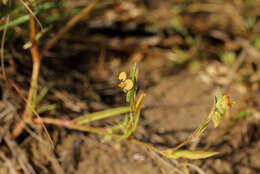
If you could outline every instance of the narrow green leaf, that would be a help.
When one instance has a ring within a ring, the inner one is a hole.
[[[52,83],[48,83],[47,86],[42,89],[39,94],[35,100],[35,105],[39,104],[42,100],[47,94],[49,90],[54,84]]]
[[[19,17],[9,22],[7,27],[9,28],[12,27],[16,26],[25,22],[29,20],[29,15],[26,15]],[[0,24],[0,31],[2,31],[4,29],[5,25],[6,24],[2,24],[1,26]]]
[[[136,64],[137,63],[135,63],[131,70],[130,75],[130,79],[134,82],[135,82],[136,74],[136,66],[137,68]]]
[[[108,135],[104,135],[106,136],[102,139],[102,143],[104,143],[110,141],[112,138],[112,136]],[[108,129],[107,132],[111,134],[113,133],[113,129]]]
[[[242,111],[237,114],[234,118],[233,120],[236,121],[241,120],[247,117],[252,115],[252,112],[250,111],[244,110],[246,111]]]
[[[131,104],[131,100],[134,101],[134,96],[137,89],[136,78],[136,72],[137,68],[136,63],[135,63],[130,72],[130,80],[132,80],[133,84],[133,88],[129,91],[127,92],[126,101]]]
[[[136,129],[140,118],[142,106],[144,101],[145,95],[146,94],[142,94],[139,98],[136,105],[136,114],[135,118],[136,116],[135,121],[133,127],[131,130],[133,133]]]
[[[132,88],[131,90],[127,92],[126,100],[128,103],[132,100],[130,99],[133,98],[135,92]]]
[[[210,157],[218,154],[218,152],[212,152],[196,151],[182,150],[172,151],[171,149],[167,149],[167,150],[163,152],[164,155],[169,158],[173,158],[176,159],[180,158],[193,159],[202,159]]]
[[[214,126],[216,129],[219,125],[222,117],[219,112],[216,111],[213,116],[212,120],[214,124]]]
[[[220,89],[218,87],[218,96],[216,104],[216,107],[219,111],[221,115],[224,114],[225,110],[223,107],[223,95]]]
[[[127,138],[133,134],[133,133],[136,129],[137,128],[141,113],[141,111],[143,103],[145,96],[145,94],[142,94],[139,98],[136,105],[136,110],[135,114],[134,123],[132,127],[130,127],[130,129],[125,131],[124,135],[118,140],[120,141]]]
[[[194,137],[195,138],[199,136],[204,132],[207,127],[210,120],[211,119],[206,119],[203,123],[202,122],[200,126],[196,131],[196,133]]]
[[[52,105],[47,105],[43,106],[38,109],[37,110],[38,115],[39,114],[52,110],[56,108],[56,105],[54,104],[50,104]]]
[[[51,29],[51,26],[47,27],[42,30],[36,34],[35,40],[38,42],[40,41],[41,37]],[[31,41],[29,41],[23,45],[24,50],[25,49],[29,49],[32,45]]]
[[[129,112],[131,111],[130,107],[120,107],[118,108],[108,109],[106,110],[93,113],[84,115],[74,120],[75,123],[79,125],[85,124],[90,122],[93,121],[104,119],[117,115],[122,114]]]
[[[129,114],[126,114],[125,117],[124,121],[122,123],[122,128],[125,129],[126,129],[128,124],[130,120],[130,118]]]
[[[34,11],[34,15],[37,15],[38,13],[42,13],[50,9],[55,7],[59,7],[62,3],[57,3],[49,2],[43,3],[42,1],[38,1],[36,2],[40,4],[39,5],[36,11]],[[23,15],[16,18],[10,21],[8,25],[8,28],[11,28],[20,24],[24,23],[29,20],[29,15],[27,14],[23,14]],[[17,8],[10,10],[12,11],[6,10],[2,15],[2,10],[0,13],[0,18],[9,14],[10,14],[12,18],[12,16],[20,13],[24,11],[25,9],[24,5],[20,5],[22,6],[16,7]],[[2,24],[1,26],[0,24],[0,31],[4,30],[5,24]],[[35,4],[34,1],[33,4]]]

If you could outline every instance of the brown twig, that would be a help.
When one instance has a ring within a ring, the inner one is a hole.
[[[94,0],[91,4],[87,5],[82,11],[71,19],[62,30],[59,31],[54,37],[49,40],[45,46],[42,51],[42,56],[44,56],[57,42],[59,40],[74,26],[83,18],[87,16],[91,11],[97,3],[100,0]]]
[[[38,45],[36,39],[35,40],[36,32],[35,19],[32,13],[28,9],[28,11],[30,18],[29,24],[30,30],[30,40],[32,44],[32,46],[30,50],[32,56],[33,64],[32,74],[30,87],[27,101],[25,109],[22,117],[22,121],[17,124],[14,128],[13,132],[12,133],[13,138],[15,138],[19,136],[22,133],[25,123],[30,122],[31,122],[32,118],[32,114],[31,110],[34,110],[34,102],[37,95],[37,90],[39,73],[41,60],[41,56],[38,50]],[[29,4],[28,5],[29,9],[31,9],[31,4],[29,0],[28,0],[25,2]]]
[[[33,63],[33,67],[31,81],[31,86],[29,92],[28,98],[28,102],[26,108],[24,116],[29,115],[28,117],[31,117],[31,115],[29,111],[30,105],[32,105],[32,107],[35,107],[31,104],[33,104],[33,100],[34,101],[37,94],[37,90],[39,73],[40,68],[41,56],[39,53],[38,49],[38,45],[36,39],[36,29],[34,16],[30,13],[30,40],[32,44],[32,46],[30,50],[32,57]],[[28,3],[30,2],[28,1],[27,1]],[[31,7],[31,6],[32,5],[28,6]],[[31,121],[31,118],[30,119]]]
[[[34,113],[37,116],[39,120],[41,120],[40,116],[38,114],[35,110],[34,108],[34,104],[37,93],[38,80],[40,68],[41,59],[41,55],[39,53],[38,49],[38,45],[35,39],[36,33],[35,18],[33,14],[32,14],[30,10],[28,10],[30,17],[30,40],[32,44],[32,45],[31,49],[30,49],[33,61],[33,67],[31,81],[31,85],[29,91],[28,99],[26,99],[18,87],[11,81],[7,79],[7,80],[23,99],[26,103],[26,107],[23,114],[22,119],[18,124],[16,124],[12,132],[12,137],[15,138],[19,136],[22,132],[24,128],[26,122],[31,122],[32,118],[32,114],[30,113]],[[46,134],[48,138],[52,144],[53,146],[53,143],[49,134],[46,127],[44,126],[43,122],[40,122],[42,127],[43,127]],[[31,8],[31,6],[30,1],[25,1],[30,5],[27,7]]]

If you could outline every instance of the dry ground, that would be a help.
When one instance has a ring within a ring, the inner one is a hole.
[[[66,39],[57,44],[50,54],[43,59],[40,75],[40,90],[50,82],[55,84],[41,104],[56,104],[57,108],[47,113],[48,117],[73,119],[84,113],[89,113],[107,108],[125,105],[124,93],[117,87],[118,82],[117,75],[122,71],[129,71],[134,62],[137,62],[140,73],[138,81],[139,91],[147,94],[139,126],[134,136],[138,139],[161,148],[174,146],[181,142],[193,132],[210,111],[218,86],[236,102],[231,114],[233,119],[245,112],[251,113],[246,116],[235,121],[224,120],[218,129],[209,128],[200,139],[190,144],[184,148],[217,151],[221,154],[209,159],[193,161],[187,160],[172,160],[166,159],[140,146],[126,142],[118,143],[114,140],[102,144],[102,136],[83,132],[70,130],[61,127],[46,125],[55,145],[55,149],[51,149],[45,141],[38,136],[39,132],[33,132],[31,127],[27,127],[23,134],[14,141],[10,136],[14,120],[18,120],[23,110],[24,102],[14,89],[1,79],[0,124],[0,173],[79,174],[103,174],[185,173],[188,168],[193,173],[220,174],[224,173],[245,174],[260,174],[260,120],[259,59],[260,52],[253,44],[253,39],[260,32],[259,9],[260,2],[255,1],[254,8],[242,1],[214,2],[209,0],[204,2],[170,1],[162,3],[155,1],[138,1],[118,2],[104,9],[97,9],[90,18],[77,26]],[[13,64],[9,62],[6,70],[9,78],[13,80],[25,94],[29,86],[31,66],[31,59],[28,53],[20,48],[25,36],[18,35],[7,47],[12,55]],[[234,52],[235,58],[231,65],[224,64],[219,51]],[[111,125],[119,121],[120,117],[90,124],[99,127]],[[250,28],[245,22],[251,15],[256,17],[254,26]],[[179,18],[184,29],[170,23]],[[194,38],[192,42],[188,41],[190,37]]]

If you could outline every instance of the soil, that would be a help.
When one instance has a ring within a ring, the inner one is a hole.
[[[229,173],[240,174],[260,174],[260,99],[259,81],[250,81],[258,71],[260,65],[252,58],[244,62],[246,68],[241,67],[233,81],[229,82],[232,68],[222,62],[217,54],[219,47],[236,52],[239,56],[242,52],[235,39],[219,40],[212,37],[208,31],[213,32],[219,30],[229,37],[240,38],[245,31],[239,31],[233,36],[228,36],[234,28],[229,28],[227,23],[208,22],[203,25],[199,20],[209,21],[211,16],[210,12],[193,13],[188,11],[183,14],[183,23],[194,36],[201,39],[199,46],[192,46],[184,42],[183,35],[175,31],[170,30],[166,19],[172,13],[165,4],[154,1],[145,1],[145,5],[152,10],[146,16],[140,12],[142,6],[139,1],[130,1],[124,6],[120,3],[104,10],[104,15],[94,13],[87,23],[89,28],[87,34],[78,35],[76,31],[72,31],[72,37],[60,42],[42,62],[39,83],[40,90],[51,82],[54,84],[41,104],[56,104],[56,109],[41,115],[56,118],[74,119],[80,115],[114,107],[126,105],[124,92],[118,86],[118,74],[122,71],[128,72],[136,61],[139,70],[138,85],[138,93],[146,93],[144,107],[138,127],[133,137],[144,142],[152,144],[159,148],[174,147],[191,135],[211,110],[218,87],[222,88],[224,92],[230,95],[231,100],[237,102],[231,112],[232,120],[239,114],[246,111],[250,111],[249,116],[232,121],[223,119],[220,127],[216,129],[211,125],[200,138],[184,147],[184,149],[218,151],[218,155],[205,160],[168,159],[148,150],[143,146],[125,141],[119,143],[115,140],[103,142],[103,136],[46,124],[49,133],[54,143],[54,150],[50,146],[45,136],[38,136],[43,131],[33,125],[29,125],[18,139],[12,139],[10,133],[13,127],[13,122],[19,120],[25,103],[16,90],[2,80],[2,99],[0,103],[0,141],[0,174],[4,173],[75,174],[126,174],[189,173],[196,173],[219,174]],[[29,87],[31,66],[31,59],[28,53],[21,52],[19,56],[14,56],[14,65],[8,64],[6,70],[8,78],[12,79],[24,94]],[[177,53],[172,51],[172,45],[177,45],[188,54],[188,60],[178,64],[168,57]],[[96,127],[110,126],[118,122],[121,117],[90,123]],[[99,26],[98,20],[102,21],[112,15],[118,15],[122,12],[121,17],[114,21],[103,22],[107,27]],[[157,30],[164,32],[164,36],[154,31],[149,20],[154,20],[158,26]],[[202,58],[191,58],[197,54],[195,50],[202,51]],[[149,25],[148,29],[143,30],[138,24]],[[21,50],[20,45],[16,43],[16,51]],[[248,70],[253,63],[254,68],[252,72]],[[126,25],[118,27],[117,22]],[[239,21],[232,26],[240,25]],[[190,21],[194,16],[194,24]],[[194,65],[199,62],[199,67]]]

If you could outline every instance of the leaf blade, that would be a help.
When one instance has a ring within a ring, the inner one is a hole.
[[[117,108],[109,109],[97,112],[96,112],[89,114],[84,115],[76,119],[74,119],[74,122],[78,125],[80,125],[88,123],[92,121],[95,121],[111,117],[117,115],[126,113],[131,111],[131,108],[129,107],[119,107]]]
[[[218,154],[218,152],[211,152],[197,151],[181,150],[171,151],[173,150],[169,149],[163,152],[163,153],[166,157],[176,159],[180,158],[193,159],[202,159],[210,157]]]

